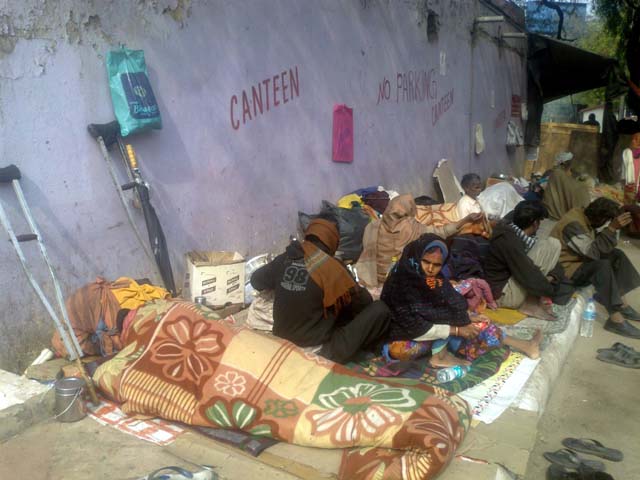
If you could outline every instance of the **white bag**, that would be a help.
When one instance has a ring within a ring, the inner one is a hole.
[[[249,308],[246,323],[252,329],[271,332],[273,329],[273,317],[274,291],[269,290],[267,291],[258,292],[254,295],[254,299]]]

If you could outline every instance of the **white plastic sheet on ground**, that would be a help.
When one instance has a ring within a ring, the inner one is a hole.
[[[504,411],[511,405],[518,396],[540,361],[527,358],[523,358],[516,368],[502,384],[496,383],[492,377],[477,385],[458,394],[461,398],[466,399],[473,411],[475,406],[486,402],[486,404],[481,411],[473,415],[474,419],[479,420],[487,424],[491,423],[501,416]]]

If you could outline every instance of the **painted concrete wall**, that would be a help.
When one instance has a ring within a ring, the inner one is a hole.
[[[170,246],[176,279],[182,278],[182,253],[192,249],[234,249],[249,255],[280,248],[296,227],[297,210],[315,211],[323,198],[333,201],[356,188],[377,184],[417,195],[433,193],[431,173],[440,158],[451,158],[459,175],[471,170],[485,175],[496,170],[511,174],[520,156],[505,149],[506,123],[510,116],[511,94],[525,96],[524,41],[497,42],[498,31],[515,31],[513,24],[488,24],[472,36],[474,17],[496,13],[477,0],[425,1],[359,0],[247,0],[221,1],[151,0],[137,1],[28,0],[0,2],[0,143],[3,164],[16,163],[24,174],[22,184],[47,243],[65,292],[69,293],[98,276],[151,276],[151,267],[133,236],[96,144],[85,131],[86,124],[113,120],[104,62],[106,52],[122,43],[145,51],[151,82],[161,107],[164,129],[132,138]],[[9,242],[0,242],[0,368],[19,370],[47,344],[53,327],[26,281]],[[351,165],[331,162],[332,109],[341,102],[354,109],[355,159]],[[483,123],[486,149],[479,157],[472,152],[472,125]],[[263,112],[249,104],[243,115],[243,91],[252,101],[252,87],[263,89]],[[0,196],[19,232],[23,230],[13,198],[4,190]],[[425,11],[437,13],[440,27],[437,38],[427,39]],[[47,282],[43,264],[34,262],[37,279]],[[37,260],[35,244],[24,246],[29,257]],[[266,85],[271,97],[266,103]]]

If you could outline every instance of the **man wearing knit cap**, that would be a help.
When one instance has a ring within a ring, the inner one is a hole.
[[[557,220],[561,218],[565,213],[574,208],[585,208],[589,203],[589,192],[586,184],[580,182],[574,178],[571,170],[572,162],[574,155],[570,152],[567,151],[559,153],[556,157],[556,166],[553,170],[549,178],[548,183],[543,196],[543,202],[548,211],[550,218]]]
[[[319,347],[319,354],[339,363],[345,363],[360,350],[375,346],[387,331],[389,311],[383,302],[373,301],[367,290],[357,285],[346,267],[333,256],[337,250],[340,236],[335,219],[329,216],[318,216],[311,221],[305,233],[304,242],[293,241],[281,255],[255,272],[251,279],[252,286],[259,291],[269,289],[275,291],[273,315],[274,319],[273,333],[277,336],[288,340],[301,347]]]

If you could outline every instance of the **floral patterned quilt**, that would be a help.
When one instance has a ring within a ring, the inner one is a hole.
[[[345,448],[339,474],[341,479],[432,479],[446,467],[468,429],[470,419],[467,402],[441,388],[425,385],[404,385],[389,379],[377,379],[350,371],[344,367],[305,351],[286,341],[268,337],[221,319],[211,310],[193,303],[181,301],[157,300],[139,309],[126,334],[126,344],[116,357],[100,366],[94,375],[94,380],[103,393],[120,403],[124,413],[149,415],[193,425],[240,430],[296,444],[324,448]]]

